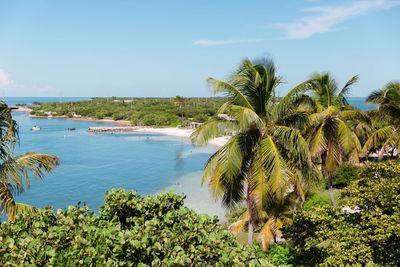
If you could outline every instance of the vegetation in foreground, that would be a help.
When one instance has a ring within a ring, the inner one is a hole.
[[[87,101],[65,102],[40,103],[40,107],[34,109],[31,114],[39,116],[45,116],[50,113],[59,116],[63,116],[72,117],[77,115],[99,119],[125,120],[130,121],[133,125],[146,126],[169,126],[174,127],[178,125],[186,125],[191,122],[203,122],[215,115],[217,110],[224,100],[218,97],[210,98],[185,98],[178,96],[173,98],[96,98]]]
[[[335,209],[331,206],[315,207],[306,211],[299,211],[294,214],[293,223],[284,230],[284,236],[293,249],[295,265],[314,266],[400,266],[400,260],[399,256],[400,250],[400,161],[388,161],[379,163],[370,163],[359,170],[359,178],[343,189],[342,194],[346,199],[348,209]]]
[[[244,246],[238,243],[234,236],[217,224],[217,218],[198,214],[182,205],[185,197],[168,193],[164,193],[157,196],[142,197],[135,192],[128,192],[121,189],[113,189],[105,196],[105,202],[97,216],[86,207],[72,206],[64,210],[59,210],[55,215],[52,208],[45,209],[33,214],[19,214],[15,222],[0,224],[0,265],[5,266],[152,266],[271,266],[265,255],[258,246]]]

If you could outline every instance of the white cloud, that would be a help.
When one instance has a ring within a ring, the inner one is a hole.
[[[313,15],[307,16],[302,18],[296,22],[276,24],[276,26],[285,30],[286,32],[286,36],[290,38],[307,38],[315,34],[333,31],[335,26],[354,17],[364,15],[370,12],[389,9],[400,5],[400,0],[368,0],[363,1],[349,1],[342,5],[320,6],[316,6],[302,10],[308,13],[313,13]]]
[[[3,87],[9,86],[13,83],[10,77],[6,72],[4,69],[0,69],[0,86]]]
[[[248,43],[252,43],[260,41],[259,39],[235,39],[217,40],[204,39],[194,40],[193,44],[199,46],[218,46],[235,44]]]

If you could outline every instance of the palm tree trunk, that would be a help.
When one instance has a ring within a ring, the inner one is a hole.
[[[250,246],[253,242],[254,228],[254,205],[253,200],[251,196],[251,190],[249,184],[247,187],[247,201],[249,217],[248,230],[248,244],[250,244]]]
[[[328,177],[328,187],[329,187],[328,189],[331,202],[334,208],[338,207],[337,206],[337,205],[334,198],[333,185],[333,180],[332,175],[329,174]]]
[[[184,118],[183,116],[185,114],[183,113],[183,109],[181,106],[181,126],[183,126],[183,122]]]
[[[382,161],[384,154],[385,150],[383,146],[378,153],[378,162]]]
[[[253,239],[254,229],[254,225],[253,220],[250,215],[250,217],[248,225],[248,244],[253,244]]]

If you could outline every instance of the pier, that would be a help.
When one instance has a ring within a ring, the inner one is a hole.
[[[125,126],[127,127],[121,126],[117,126],[113,127],[90,127],[88,128],[88,132],[95,133],[106,133],[123,132],[133,132],[139,129],[141,127],[133,126]]]

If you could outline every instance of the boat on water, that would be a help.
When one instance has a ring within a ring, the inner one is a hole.
[[[75,128],[67,128],[67,131],[75,131],[77,129]]]
[[[40,131],[41,129],[41,128],[35,125],[36,126],[31,127],[31,131]]]

